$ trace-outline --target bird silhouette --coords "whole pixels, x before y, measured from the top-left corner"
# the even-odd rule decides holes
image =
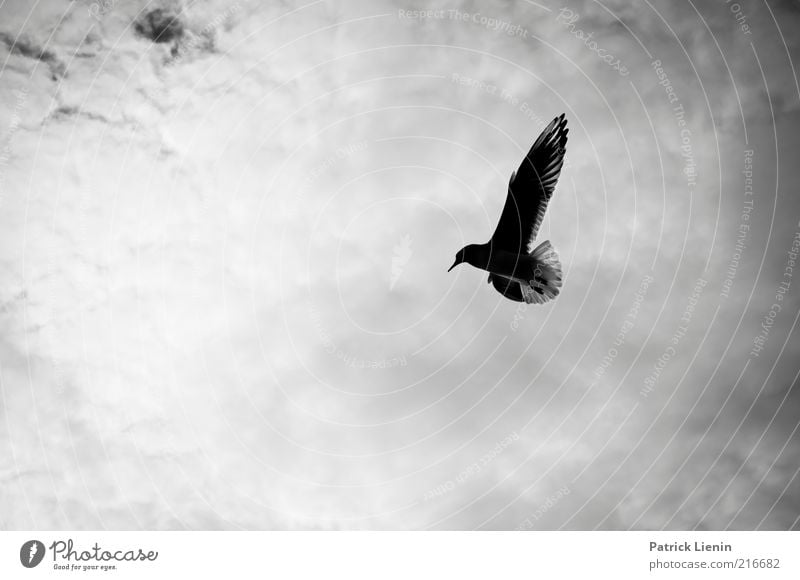
[[[560,260],[548,239],[533,249],[534,242],[563,165],[568,131],[564,113],[551,122],[536,140],[520,166],[511,176],[505,204],[496,229],[490,241],[484,244],[470,244],[459,250],[449,271],[459,264],[465,262],[475,267],[489,272],[488,282],[507,299],[530,304],[543,304],[553,299],[559,294],[562,283],[562,272]]]

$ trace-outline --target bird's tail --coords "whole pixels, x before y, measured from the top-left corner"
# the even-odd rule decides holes
[[[523,288],[523,296],[527,303],[541,304],[553,299],[559,294],[562,283],[562,267],[558,255],[548,239],[535,248],[530,254],[534,261],[534,277],[528,289]]]

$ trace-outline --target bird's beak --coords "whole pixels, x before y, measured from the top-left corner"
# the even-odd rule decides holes
[[[459,264],[459,263],[456,259],[453,264],[448,270],[449,273],[455,266]]]

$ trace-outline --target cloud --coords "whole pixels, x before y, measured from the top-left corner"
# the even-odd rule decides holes
[[[511,528],[792,528],[799,504],[791,489],[796,461],[795,341],[796,283],[786,269],[796,224],[796,117],[798,93],[791,66],[797,42],[785,32],[798,17],[790,7],[742,4],[750,35],[725,5],[699,8],[621,3],[519,4],[262,4],[189,3],[5,3],[1,20],[0,147],[0,285],[3,527],[68,529]],[[563,257],[566,282],[561,297],[545,309],[503,301],[479,272],[464,267],[445,273],[460,246],[488,239],[501,209],[508,177],[545,123],[563,111],[571,123],[566,165],[542,229]],[[783,281],[791,283],[760,356],[749,354]],[[745,220],[744,151],[753,150],[754,209]],[[721,294],[744,220],[750,229],[726,297]],[[603,59],[609,53],[625,64],[627,76]],[[562,7],[579,18],[565,25]]]

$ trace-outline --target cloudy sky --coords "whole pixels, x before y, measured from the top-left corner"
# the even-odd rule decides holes
[[[800,523],[798,272],[793,250],[800,248],[800,90],[793,61],[800,55],[800,6],[795,0],[690,2],[340,2],[4,0],[0,10],[0,529],[799,529]],[[545,124],[563,111],[570,127],[567,161],[539,237],[553,241],[565,267],[565,287],[555,302],[534,308],[507,301],[486,284],[486,274],[465,265],[445,273],[459,247],[488,240],[503,205],[508,177]]]

